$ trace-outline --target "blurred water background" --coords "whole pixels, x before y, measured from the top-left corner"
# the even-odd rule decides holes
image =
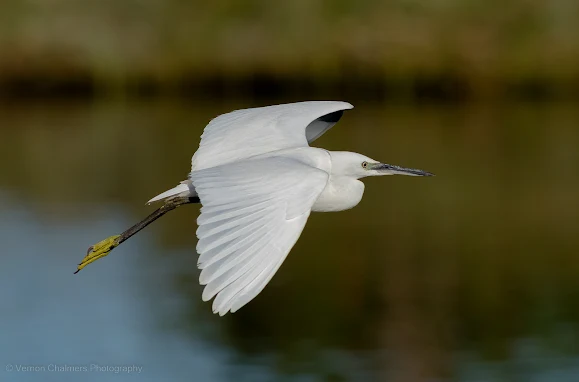
[[[477,382],[496,381],[579,382],[579,38],[579,3],[572,0],[512,0],[499,4],[474,0],[421,1],[256,1],[185,2],[174,0],[65,1],[1,0],[0,13],[0,381],[310,381]],[[143,202],[185,178],[202,130],[210,119],[232,109],[311,99],[341,99],[356,105],[316,145],[332,150],[352,150],[386,162],[435,172],[436,178],[391,177],[368,180],[364,199],[353,211],[312,215],[297,245],[267,288],[240,312],[220,318],[212,314],[210,304],[201,302],[195,251],[197,206],[186,206],[164,217],[102,260],[77,275],[72,274],[89,245],[126,228],[153,210]]]

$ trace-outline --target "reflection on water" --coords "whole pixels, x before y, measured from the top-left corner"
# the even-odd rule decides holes
[[[297,380],[478,381],[576,381],[579,374],[579,197],[579,112],[574,105],[557,104],[434,106],[393,106],[362,103],[346,114],[338,126],[317,142],[324,148],[353,150],[390,163],[433,171],[436,178],[392,177],[368,180],[364,201],[353,210],[339,213],[313,214],[299,242],[269,286],[240,312],[220,318],[211,314],[210,304],[201,302],[194,256],[197,207],[187,206],[169,215],[75,277],[71,275],[87,246],[126,227],[152,210],[142,202],[184,179],[203,127],[215,114],[251,105],[248,101],[234,100],[220,103],[190,104],[183,102],[67,104],[18,104],[0,106],[0,244],[0,301],[2,308],[0,354],[2,380],[186,380],[275,380],[284,377]],[[6,365],[94,365],[142,365],[142,374],[4,371]]]

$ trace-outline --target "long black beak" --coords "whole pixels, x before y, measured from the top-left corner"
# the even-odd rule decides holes
[[[434,176],[434,174],[418,169],[405,168],[393,165],[385,164],[381,163],[376,165],[371,169],[384,173],[384,175],[391,175],[395,174],[413,176]]]

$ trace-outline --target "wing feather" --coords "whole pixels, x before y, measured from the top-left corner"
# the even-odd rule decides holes
[[[354,108],[350,103],[338,101],[309,101],[238,110],[216,117],[205,127],[199,147],[192,159],[192,171],[204,169],[265,153],[287,148],[306,146],[330,129],[340,118],[344,110]]]
[[[238,110],[217,116],[204,129],[198,149],[192,158],[192,172],[214,167],[278,150],[297,147],[305,147],[322,135],[338,122],[345,110],[353,108],[350,103],[338,101],[309,101]],[[188,181],[151,199],[148,203],[176,196],[197,196],[195,188]],[[224,179],[214,179],[215,175],[206,177],[207,186],[225,186],[220,183]],[[231,179],[227,185],[234,186],[248,185],[251,190],[251,184],[244,183],[242,179]]]
[[[197,231],[200,275],[200,283],[205,286],[202,297],[205,302],[214,297],[213,311],[222,315],[240,308],[256,296],[271,279],[301,234],[313,204],[326,185],[328,178],[328,173],[293,159],[278,157],[270,157],[261,159],[251,159],[192,172],[190,178],[203,205],[198,221],[199,227]]]

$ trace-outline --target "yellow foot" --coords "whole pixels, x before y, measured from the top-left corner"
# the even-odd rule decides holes
[[[120,244],[116,241],[121,235],[114,235],[104,240],[99,242],[88,248],[87,254],[82,261],[78,266],[77,271],[74,272],[75,274],[85,267],[89,264],[95,261],[108,255],[110,251]]]

